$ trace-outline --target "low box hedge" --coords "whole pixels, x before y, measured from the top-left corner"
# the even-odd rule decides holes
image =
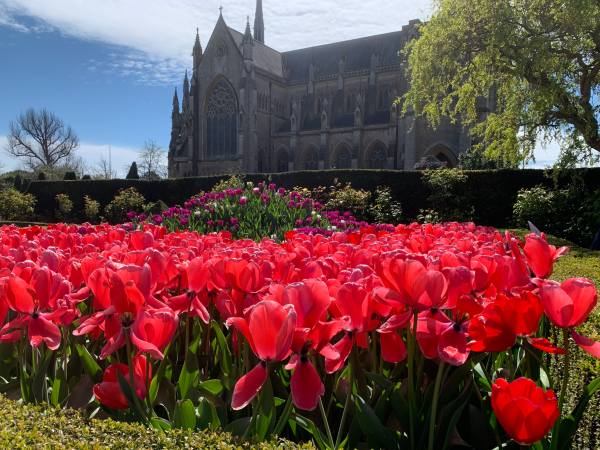
[[[49,219],[53,217],[57,207],[55,198],[57,194],[67,193],[74,204],[74,211],[82,220],[83,200],[85,195],[97,200],[103,207],[111,201],[119,190],[134,186],[149,201],[155,202],[161,200],[168,205],[180,204],[190,197],[200,192],[209,190],[226,175],[218,176],[171,179],[154,181],[132,180],[35,181],[24,183],[22,189],[37,196],[37,215]],[[378,186],[389,186],[395,201],[400,201],[406,218],[415,219],[421,208],[427,208],[427,198],[431,193],[422,178],[423,173],[418,171],[368,170],[326,170],[322,171],[305,171],[271,174],[255,174],[245,175],[246,179],[252,181],[270,180],[279,186],[290,189],[297,186],[309,188],[332,185],[335,180],[344,183],[350,182],[352,186],[374,192]],[[467,171],[467,180],[461,199],[466,207],[473,206],[475,214],[474,220],[479,224],[505,227],[511,225],[512,209],[519,190],[539,185],[553,186],[554,180],[543,170],[528,169],[524,170],[501,170]],[[574,177],[582,180],[589,191],[600,188],[600,168],[567,170],[558,180],[560,187],[571,183]]]
[[[180,429],[160,432],[139,424],[118,422],[111,420],[88,420],[75,410],[58,410],[47,407],[20,404],[0,395],[0,449],[29,449],[33,448],[74,449],[194,449],[202,448],[221,449],[282,449],[315,448],[310,445],[299,446],[288,441],[278,440],[262,443],[250,443],[239,440],[226,433],[207,431],[195,432]]]

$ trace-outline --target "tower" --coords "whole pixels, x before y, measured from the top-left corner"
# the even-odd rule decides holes
[[[254,26],[254,39],[264,44],[265,43],[265,39],[264,35],[265,31],[264,20],[263,13],[262,0],[257,0],[256,7]]]

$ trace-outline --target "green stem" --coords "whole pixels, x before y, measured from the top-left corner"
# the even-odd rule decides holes
[[[440,390],[444,372],[445,366],[445,362],[440,362],[438,368],[434,387],[432,407],[431,411],[429,427],[428,446],[428,450],[433,450],[434,446],[434,439],[436,419],[439,397]]]
[[[414,372],[415,341],[418,317],[418,313],[415,312],[413,319],[414,320],[412,333],[409,333],[408,338],[408,383],[409,417],[409,432],[410,446],[411,450],[414,450],[415,446],[414,444],[416,404],[415,395]]]
[[[569,350],[569,333],[567,329],[563,329],[563,347],[566,351],[564,362],[563,377],[560,395],[559,398],[559,409],[560,415],[555,424],[553,429],[552,436],[551,449],[554,450],[559,446],[559,437],[561,418],[563,414],[563,407],[569,380],[570,370],[570,356],[571,354]]]
[[[126,340],[126,346],[128,366],[129,376],[129,380],[131,388],[134,405],[142,417],[141,416],[142,420],[147,421],[148,418],[146,414],[145,409],[140,402],[136,392],[135,385],[134,369],[133,364],[132,351],[130,339],[129,335],[127,335]]]
[[[351,400],[352,397],[354,380],[353,355],[350,355],[349,374],[349,383],[347,396],[345,402],[341,420],[336,439],[334,450],[338,449],[341,442],[343,432],[347,418]],[[351,352],[355,352],[355,348],[353,347]]]
[[[326,432],[331,448],[335,447],[334,446],[334,442],[330,427],[328,421],[326,413],[321,398],[319,398],[319,407],[322,418],[325,428]]]
[[[290,393],[286,402],[280,417],[273,432],[274,436],[279,436],[287,423],[293,407],[292,404],[292,398]]]
[[[559,409],[562,415],[563,406],[568,386],[570,371],[570,362],[569,339],[569,334],[567,330],[563,328],[563,346],[566,351],[564,363],[563,377],[561,390],[559,400]]]

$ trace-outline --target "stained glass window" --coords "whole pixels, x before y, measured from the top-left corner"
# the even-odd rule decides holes
[[[224,80],[219,80],[213,89],[209,97],[207,105],[207,152],[209,157],[220,157],[233,156],[237,154],[237,113],[238,109],[235,94],[230,85]]]

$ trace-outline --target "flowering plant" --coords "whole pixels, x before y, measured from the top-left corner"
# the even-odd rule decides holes
[[[83,394],[93,416],[100,409],[117,418],[142,421],[156,428],[222,428],[246,438],[260,440],[274,434],[300,441],[312,439],[319,448],[447,448],[459,439],[475,448],[486,449],[535,444],[536,448],[561,449],[570,447],[589,399],[600,387],[598,378],[587,386],[574,410],[566,412],[565,395],[570,375],[569,361],[577,347],[599,359],[600,344],[576,331],[598,302],[596,288],[588,279],[574,278],[559,284],[549,280],[555,262],[567,249],[550,246],[542,235],[529,234],[524,242],[494,229],[450,222],[442,225],[402,225],[386,229],[364,227],[328,236],[289,231],[284,242],[232,240],[229,232],[205,235],[188,231],[169,232],[163,227],[144,223],[141,229],[104,225],[100,226],[0,227],[0,340],[4,362],[0,367],[0,390],[17,392],[23,400],[64,406]],[[545,363],[544,352],[564,359],[564,373],[553,377]],[[550,326],[562,329],[563,342],[548,340]]]
[[[127,217],[137,223],[146,222],[165,226],[169,231],[188,230],[204,233],[227,231],[235,238],[248,238],[258,241],[266,237],[282,241],[286,232],[295,229],[300,229],[307,233],[329,234],[341,230],[356,229],[369,225],[365,222],[359,221],[349,212],[327,211],[320,202],[304,196],[296,190],[288,191],[271,183],[260,182],[256,184],[249,182],[240,187],[227,187],[219,191],[214,191],[191,198],[181,206],[170,207],[160,214],[139,214],[133,211]]]

